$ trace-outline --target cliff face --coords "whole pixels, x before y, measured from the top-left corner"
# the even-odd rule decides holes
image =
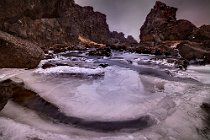
[[[161,2],[157,1],[154,7],[150,12],[146,18],[146,20],[140,30],[140,38],[141,42],[159,42],[169,40],[185,40],[189,39],[189,37],[194,29],[196,29],[196,27],[190,22],[186,20],[177,20],[176,18],[176,14],[177,8],[167,6],[167,5]]]
[[[99,43],[106,43],[108,39],[109,35],[109,28],[106,22],[106,16],[98,12],[94,12],[92,7],[82,7],[75,4],[73,0],[11,0],[0,0],[0,29],[11,34],[31,41],[39,45],[42,49],[46,51],[50,48],[61,46],[60,47],[70,48],[78,43],[78,39],[79,35]]]
[[[202,63],[210,63],[210,26],[206,25],[202,26],[198,28],[190,22],[186,20],[176,20],[176,14],[177,8],[167,6],[167,5],[161,2],[157,1],[155,5],[147,16],[145,22],[140,30],[140,39],[141,41],[140,46],[143,46],[139,50],[141,52],[145,50],[150,52],[158,52],[158,54],[167,54],[171,55],[171,51],[173,54],[173,50],[176,49],[178,50],[180,55],[185,59],[189,61],[193,61],[197,63],[196,60],[202,61]],[[173,44],[175,44],[176,48],[172,48]]]

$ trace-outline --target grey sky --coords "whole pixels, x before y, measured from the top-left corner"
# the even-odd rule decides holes
[[[156,0],[75,0],[75,2],[82,6],[93,6],[95,10],[106,14],[107,16],[107,21],[111,30],[121,31],[125,33],[127,35],[133,35],[137,40],[139,35],[139,30],[143,23],[146,17],[146,16],[150,11],[150,10],[154,5]],[[171,6],[176,7],[178,8],[177,17],[179,19],[186,19],[198,26],[200,26],[204,24],[210,24],[210,0],[160,0]]]

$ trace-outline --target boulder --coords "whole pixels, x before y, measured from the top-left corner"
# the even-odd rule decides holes
[[[37,95],[36,93],[26,88],[24,83],[21,79],[15,78],[11,79],[9,79],[0,82],[0,110],[2,110],[8,101],[10,99],[11,99],[15,102],[19,104],[24,106],[25,104],[30,103],[31,100],[29,99],[36,97]]]
[[[111,50],[112,49],[106,47],[104,48],[98,48],[89,52],[88,54],[91,56],[107,56],[108,57],[112,55]]]
[[[11,89],[7,88],[9,83],[12,81],[9,80],[5,80],[7,81],[1,81],[0,84],[0,112],[2,110],[7,103],[8,101],[12,96],[12,94]]]
[[[161,43],[159,42],[170,40],[168,41],[179,40],[187,40],[191,34],[196,28],[192,23],[186,20],[177,20],[176,18],[176,14],[177,8],[171,7],[166,5],[166,4],[159,1],[157,1],[154,7],[147,16],[146,19],[146,20],[140,30],[140,41],[143,42],[154,42]]]
[[[36,45],[26,40],[16,37],[4,32],[0,31],[0,68],[36,68],[39,63],[44,57],[44,53],[41,48],[40,48]]]
[[[205,44],[193,42],[187,41],[185,41],[177,45],[177,49],[178,49],[180,55],[185,59],[189,61],[196,62],[194,63],[199,63],[203,64],[210,63],[210,49],[207,48],[203,45]]]

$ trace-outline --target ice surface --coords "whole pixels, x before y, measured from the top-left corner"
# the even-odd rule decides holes
[[[4,79],[15,76],[23,79],[27,86],[34,90],[43,98],[59,107],[61,111],[68,115],[72,115],[92,120],[122,120],[135,118],[144,114],[148,114],[157,119],[158,124],[144,130],[130,133],[131,132],[105,134],[93,132],[89,132],[60,124],[55,124],[31,110],[19,106],[10,101],[0,114],[0,140],[26,140],[34,138],[38,138],[44,140],[119,140],[142,140],[149,139],[154,140],[158,139],[165,140],[173,139],[208,140],[210,136],[205,130],[207,126],[204,121],[205,117],[199,106],[209,97],[210,87],[207,85],[168,81],[163,79],[147,75],[140,75],[136,72],[125,68],[114,66],[110,66],[104,69],[100,68],[93,69],[89,68],[69,67],[64,66],[45,70],[39,68],[35,71],[41,74],[34,74],[34,70],[23,71],[15,70],[0,70],[0,77]],[[174,71],[179,77],[191,77],[197,79],[203,83],[209,84],[210,66],[190,66],[187,71],[178,72]],[[105,76],[98,79],[85,78],[69,76],[70,77],[60,77],[48,76],[49,73],[72,73],[93,74],[102,72]],[[134,54],[126,53],[124,54],[114,54],[115,59],[120,59],[124,61],[130,60],[133,61],[137,60],[144,61],[148,61],[147,56],[142,56]],[[166,61],[161,62],[157,62],[157,65],[168,65]],[[83,59],[93,64],[94,60]],[[57,57],[56,60],[66,59]]]

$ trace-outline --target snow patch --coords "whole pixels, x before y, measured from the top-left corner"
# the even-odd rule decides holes
[[[46,69],[39,68],[33,72],[36,72],[34,73],[45,74],[77,74],[92,75],[99,75],[104,74],[104,73],[103,69],[99,68],[92,69],[90,68],[73,67],[67,66],[56,66],[58,67],[54,67]]]

